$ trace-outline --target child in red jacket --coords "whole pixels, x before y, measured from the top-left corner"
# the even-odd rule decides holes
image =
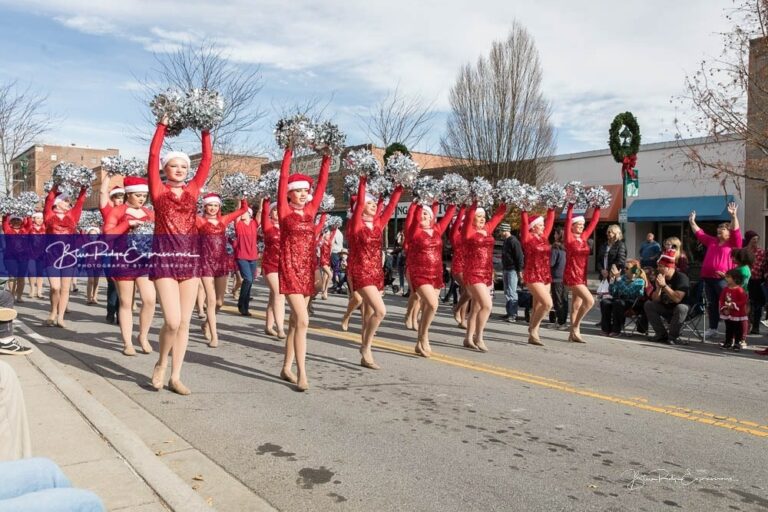
[[[743,326],[743,321],[748,318],[747,307],[747,295],[741,285],[743,280],[742,275],[738,269],[732,269],[725,273],[726,286],[723,290],[720,296],[719,303],[720,319],[725,321],[726,328],[725,341],[721,345],[721,349],[728,349],[733,348],[736,352],[741,349],[739,341],[744,337]]]

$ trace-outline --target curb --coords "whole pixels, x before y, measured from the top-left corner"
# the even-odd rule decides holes
[[[208,512],[215,510],[182,479],[160,460],[156,456],[139,437],[85,390],[82,386],[56,366],[44,352],[38,349],[27,356],[32,364],[66,397],[83,416],[125,460],[170,509],[175,511]],[[28,327],[25,323],[17,320],[15,325],[38,344],[49,344],[48,340]]]

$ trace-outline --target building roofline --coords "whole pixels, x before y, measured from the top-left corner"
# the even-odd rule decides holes
[[[699,145],[714,144],[718,143],[744,141],[742,137],[735,135],[727,135],[717,137],[709,136],[658,142],[647,144],[641,144],[638,154],[647,151],[651,151],[677,148],[694,145]],[[610,149],[602,149],[556,155],[552,157],[552,161],[572,160],[611,155]]]

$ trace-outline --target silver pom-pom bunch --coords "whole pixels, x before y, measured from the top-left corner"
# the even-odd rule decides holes
[[[274,131],[277,143],[282,148],[312,148],[315,138],[315,126],[307,116],[298,113],[295,117],[280,119],[277,123]]]
[[[135,226],[131,227],[129,232],[130,238],[130,244],[134,247],[137,252],[144,254],[150,253],[152,249],[152,236],[155,230],[155,222],[144,222]]]
[[[566,203],[566,190],[564,186],[558,183],[550,182],[540,187],[539,194],[540,201],[547,209],[559,209]]]
[[[81,215],[78,223],[78,227],[81,231],[91,227],[101,227],[103,220],[102,216],[98,210],[86,210],[81,213]]]
[[[17,197],[7,196],[0,197],[0,212],[3,215],[7,215],[25,217],[31,216],[35,211],[36,207],[40,200],[36,193],[29,191],[20,193]]]
[[[370,150],[364,149],[349,151],[343,162],[344,168],[357,176],[364,176],[371,177],[380,175],[382,172],[380,163]]]
[[[328,212],[334,209],[335,205],[335,198],[332,194],[324,193],[319,208],[321,212]]]
[[[186,96],[180,91],[176,89],[169,89],[154,96],[150,103],[150,107],[152,112],[155,116],[158,123],[167,118],[168,125],[166,131],[166,135],[171,137],[179,135],[183,130],[185,126],[183,116],[186,104]]]
[[[81,188],[86,188],[89,196],[91,185],[95,178],[95,174],[93,170],[84,166],[80,166],[67,162],[62,162],[53,168],[52,177],[53,184],[58,185],[60,191],[67,191],[76,196]]]
[[[413,192],[419,204],[426,206],[430,206],[441,197],[442,190],[442,183],[431,176],[427,175],[418,178],[413,186]]]
[[[355,174],[349,174],[344,177],[344,187],[346,192],[348,196],[352,196],[356,194],[358,190],[360,178]]]
[[[327,217],[325,225],[325,229],[327,230],[338,229],[342,227],[343,221],[342,217],[338,216],[332,215]]]
[[[272,170],[260,176],[257,182],[257,195],[264,197],[272,198],[273,200],[277,198],[277,192],[279,177],[279,170]]]
[[[572,181],[565,185],[565,194],[566,204],[572,205],[576,208],[582,209],[587,208],[589,204],[585,188],[581,181]]]
[[[251,177],[241,172],[236,172],[225,176],[221,180],[221,193],[223,197],[234,198],[241,197],[256,197],[258,195],[258,182]]]
[[[184,126],[203,131],[209,131],[221,123],[224,115],[225,103],[219,92],[200,88],[194,88],[187,92],[182,111],[182,117]]]
[[[521,183],[516,179],[502,179],[497,182],[494,192],[494,196],[499,202],[510,205],[517,205],[521,197]]]
[[[341,152],[345,144],[346,136],[337,126],[329,121],[326,121],[315,126],[315,137],[313,145],[313,149],[319,153],[327,154],[325,153],[337,154]]]
[[[481,206],[491,206],[494,200],[493,193],[493,186],[484,178],[479,176],[474,178],[470,185],[471,200]]]
[[[518,189],[517,206],[523,211],[529,212],[535,210],[540,201],[539,191],[533,185],[525,183],[520,183]]]
[[[388,176],[380,175],[368,179],[366,183],[366,191],[374,196],[383,197],[387,197],[391,195],[395,186],[392,180]]]
[[[469,182],[461,176],[455,173],[448,173],[442,179],[442,194],[444,202],[448,204],[460,205],[465,204],[468,202],[470,195],[470,189]]]
[[[420,169],[418,165],[408,156],[400,152],[396,152],[387,159],[386,170],[387,175],[391,177],[395,184],[400,185],[405,188],[413,187],[419,175]]]
[[[228,240],[233,240],[236,238],[235,223],[233,222],[229,223],[225,229],[225,235]]]
[[[612,202],[612,196],[610,192],[601,186],[596,186],[590,188],[587,192],[587,198],[589,205],[595,208],[606,209],[610,207]]]
[[[121,155],[109,156],[101,159],[101,165],[103,170],[106,171],[109,176],[128,176],[145,177],[147,174],[147,166],[145,162],[135,158],[124,159]]]

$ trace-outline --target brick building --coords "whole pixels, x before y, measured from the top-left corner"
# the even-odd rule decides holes
[[[222,177],[237,172],[242,172],[247,175],[258,178],[261,174],[263,165],[269,162],[268,157],[218,153],[214,152],[212,156],[212,160],[207,187],[211,190],[219,190]],[[202,157],[202,153],[197,153],[190,156],[192,169],[197,168]]]

